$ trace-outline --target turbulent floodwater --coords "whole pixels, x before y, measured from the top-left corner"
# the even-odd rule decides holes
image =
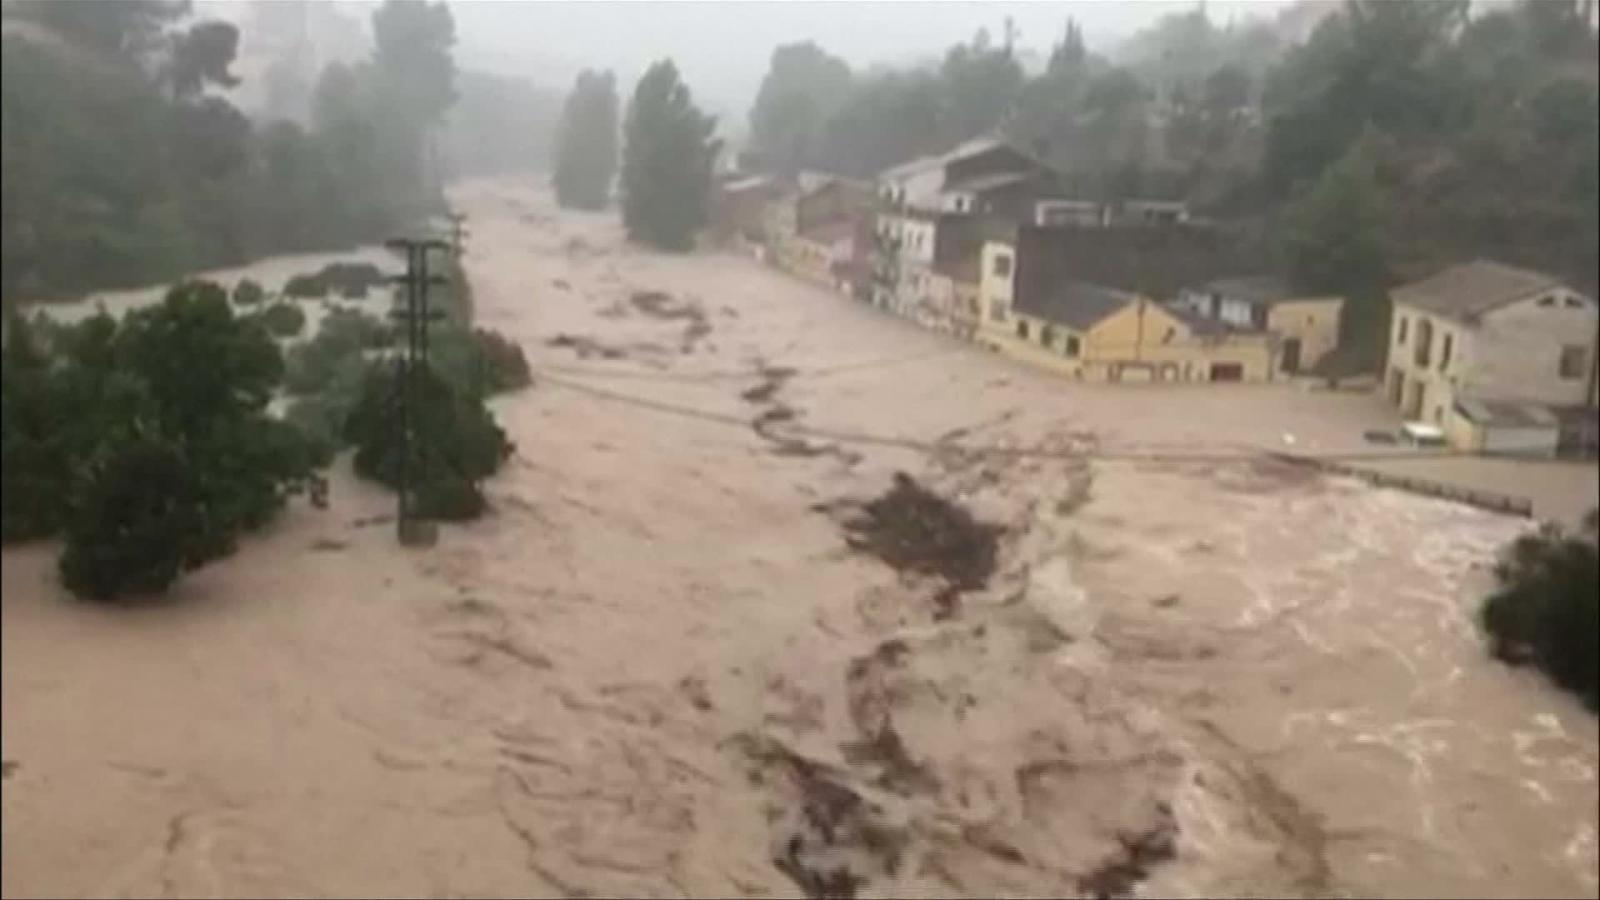
[[[539,191],[485,181],[456,192],[471,221],[469,267],[481,323],[519,338],[535,363],[537,386],[495,402],[519,452],[490,486],[494,516],[445,531],[435,549],[401,551],[383,520],[393,500],[336,470],[330,510],[295,509],[233,558],[194,573],[162,607],[113,611],[70,602],[53,581],[51,546],[5,551],[3,892],[8,896],[513,895],[1066,895],[1138,890],[1159,895],[1593,896],[1596,891],[1596,719],[1532,675],[1487,660],[1470,617],[1494,549],[1525,525],[1486,513],[1315,475],[1250,454],[1292,432],[1303,449],[1344,449],[1375,400],[1256,387],[1123,390],[1065,383],[942,339],[731,256],[662,257],[624,248],[612,219],[556,214]],[[1004,529],[988,586],[958,594],[849,549],[841,525],[851,504],[882,493],[900,470]]]

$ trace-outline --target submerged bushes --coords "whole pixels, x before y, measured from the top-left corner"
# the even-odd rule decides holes
[[[301,273],[290,278],[284,288],[285,296],[300,298],[325,298],[332,294],[351,299],[365,298],[370,288],[384,285],[388,279],[374,264],[362,262],[336,262],[327,265],[315,273]]]
[[[1592,510],[1576,534],[1549,525],[1517,539],[1506,549],[1494,571],[1499,586],[1483,605],[1482,618],[1495,656],[1513,664],[1534,663],[1561,686],[1582,696],[1591,709],[1600,709],[1600,551],[1596,551],[1600,521]]]
[[[345,436],[356,448],[354,464],[357,475],[397,488],[404,469],[417,487],[415,513],[428,518],[463,519],[479,515],[486,506],[479,486],[510,454],[514,448],[483,403],[481,397],[451,383],[430,367],[420,367],[412,373],[414,396],[418,399],[410,456],[403,454],[398,439],[402,379],[397,366],[381,366],[368,369],[358,400],[345,422]]]
[[[287,338],[296,336],[304,329],[306,318],[304,311],[294,302],[280,301],[273,304],[258,314],[260,321],[270,334],[276,337]]]
[[[65,534],[61,573],[68,588],[85,597],[104,598],[163,589],[181,572],[231,552],[241,534],[265,524],[291,494],[309,491],[316,500],[325,488],[315,472],[315,447],[296,429],[267,415],[266,406],[283,375],[283,360],[276,345],[256,316],[234,316],[222,287],[206,282],[190,282],[173,287],[160,305],[132,312],[120,323],[101,314],[75,326],[55,326],[41,332],[19,319],[11,321],[4,356],[4,517],[6,540]]]

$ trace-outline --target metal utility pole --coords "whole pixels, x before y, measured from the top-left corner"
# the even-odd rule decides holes
[[[420,452],[422,437],[420,426],[422,398],[418,395],[421,379],[428,364],[428,322],[443,316],[429,308],[429,287],[445,283],[445,277],[429,273],[428,255],[429,249],[445,249],[449,246],[440,240],[396,238],[386,242],[386,246],[404,253],[407,260],[406,273],[393,279],[401,288],[401,307],[391,312],[392,317],[405,324],[405,346],[403,354],[397,358],[397,438],[400,450],[397,492],[397,533],[403,545],[430,545],[437,536],[430,524],[417,519],[415,512],[415,486],[425,481],[425,455]]]
[[[451,222],[451,247],[454,257],[458,260],[462,256],[466,231],[464,225],[466,218],[464,214],[457,212],[451,212],[448,217]]]

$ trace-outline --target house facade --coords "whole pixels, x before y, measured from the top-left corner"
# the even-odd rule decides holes
[[[1391,292],[1393,310],[1384,386],[1385,398],[1407,418],[1448,427],[1451,416],[1466,416],[1471,410],[1457,410],[1461,399],[1514,404],[1534,404],[1556,408],[1593,405],[1596,395],[1596,333],[1600,320],[1595,301],[1548,275],[1481,260],[1449,268],[1425,279],[1398,287]]]
[[[716,184],[713,188],[710,220],[712,237],[721,242],[741,241],[759,245],[763,240],[769,206],[778,200],[782,193],[781,186],[766,176],[750,176],[727,179]]]
[[[1344,300],[1337,296],[1302,295],[1290,290],[1282,280],[1272,276],[1219,279],[1180,290],[1172,305],[1192,314],[1243,329],[1265,329],[1278,337],[1280,353],[1276,371],[1285,375],[1293,375],[1314,367],[1338,346]]]
[[[879,176],[872,299],[876,305],[940,330],[957,330],[965,326],[951,320],[957,306],[952,299],[958,283],[965,285],[968,299],[975,293],[976,283],[954,278],[950,273],[961,266],[972,268],[981,247],[977,237],[983,222],[1029,216],[1035,198],[1054,189],[1054,175],[1039,162],[1001,140],[981,139],[967,142],[942,155],[919,158],[887,170]]]
[[[785,271],[850,296],[864,296],[870,285],[871,257],[874,244],[872,232],[875,200],[872,187],[866,183],[815,173],[802,173],[798,187],[770,207],[767,218],[768,238],[772,262]]]
[[[1071,279],[1044,281],[1019,278],[1016,245],[990,240],[982,247],[978,337],[985,345],[1076,379],[1117,382],[1210,382],[1263,381],[1273,377],[1278,341],[1266,330],[1236,328],[1164,305],[1140,294]]]

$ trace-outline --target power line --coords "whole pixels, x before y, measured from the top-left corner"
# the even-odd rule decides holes
[[[975,455],[1041,459],[1170,462],[1234,462],[1251,460],[1276,451],[1266,448],[1241,452],[1211,452],[1179,453],[1151,451],[1089,449],[1078,451],[1039,447],[1017,447],[947,444],[916,438],[823,428],[790,421],[769,426],[797,436],[812,437],[847,444],[885,446],[931,453],[955,450]],[[618,403],[685,418],[747,430],[752,427],[752,418],[647,398],[569,380],[547,374],[548,370],[541,370],[539,376],[544,383]],[[1318,454],[1294,453],[1294,458],[1311,462],[1348,462],[1432,459],[1481,455],[1445,448],[1398,453],[1373,451]]]
[[[776,365],[770,366],[766,372],[761,369],[712,370],[697,372],[656,372],[567,365],[548,365],[541,367],[543,371],[594,377],[670,383],[689,383],[756,379],[768,374],[772,370],[791,372],[796,377],[818,377],[904,364],[966,352],[969,348],[960,347],[901,357],[893,357],[806,369]]]

